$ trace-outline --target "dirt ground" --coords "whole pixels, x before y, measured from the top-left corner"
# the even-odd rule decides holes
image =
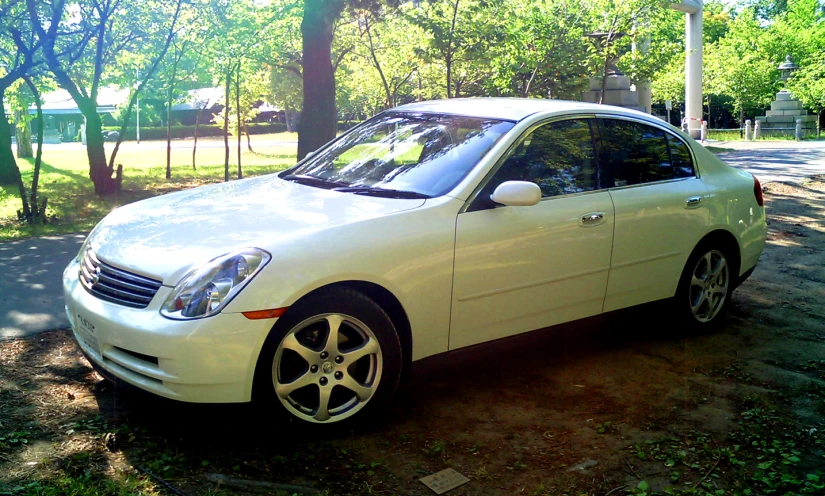
[[[714,334],[681,337],[657,304],[546,330],[474,351],[456,353],[420,364],[383,419],[374,429],[330,440],[297,438],[289,429],[260,417],[248,406],[186,406],[116,389],[95,374],[77,352],[66,330],[0,343],[0,494],[248,494],[242,490],[214,482],[214,473],[238,479],[298,486],[265,486],[258,493],[392,494],[433,495],[418,479],[450,466],[471,480],[449,495],[767,494],[825,494],[825,216],[825,178],[818,177],[798,187],[776,183],[765,185],[770,227],[768,246],[753,277],[735,292],[727,323]]]

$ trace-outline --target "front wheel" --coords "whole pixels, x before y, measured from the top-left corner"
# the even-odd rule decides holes
[[[732,278],[732,268],[725,251],[714,247],[706,246],[696,250],[689,260],[682,276],[675,300],[676,307],[694,329],[704,329],[717,324],[721,321],[730,301],[731,293],[733,289]]]
[[[268,408],[278,409],[289,418],[307,426],[319,428],[323,425],[348,425],[368,417],[385,406],[392,396],[398,384],[401,373],[402,359],[400,342],[392,321],[380,306],[367,296],[350,289],[337,288],[313,295],[294,306],[277,322],[265,344],[257,369],[255,397]]]

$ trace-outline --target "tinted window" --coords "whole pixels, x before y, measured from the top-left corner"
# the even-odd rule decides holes
[[[691,155],[687,145],[681,140],[669,134],[667,135],[673,167],[674,178],[694,177],[695,173],[693,168]]]
[[[611,173],[614,186],[623,186],[673,179],[673,170],[664,131],[647,125],[628,121],[604,119],[602,130],[602,150],[604,161]]]
[[[506,181],[516,180],[536,182],[541,189],[543,197],[548,197],[588,191],[596,189],[598,184],[597,170],[589,121],[585,120],[566,120],[545,125],[536,129],[514,148],[508,157],[485,188],[482,194],[489,196],[497,186]]]

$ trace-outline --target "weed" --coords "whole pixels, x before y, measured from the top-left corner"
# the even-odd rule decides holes
[[[441,456],[445,456],[446,452],[446,443],[442,440],[435,440],[429,445],[425,451],[426,454],[431,457]]]
[[[597,433],[602,434],[616,432],[616,427],[610,420],[601,424],[596,424],[595,429]]]

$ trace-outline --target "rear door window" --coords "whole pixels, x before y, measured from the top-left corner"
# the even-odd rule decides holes
[[[673,179],[674,173],[665,132],[657,128],[637,122],[614,119],[602,119],[601,134],[601,157],[611,177],[613,187],[627,186]]]
[[[680,139],[670,134],[667,134],[668,143],[673,167],[674,178],[680,178],[695,177],[695,172],[690,151],[686,143]]]

